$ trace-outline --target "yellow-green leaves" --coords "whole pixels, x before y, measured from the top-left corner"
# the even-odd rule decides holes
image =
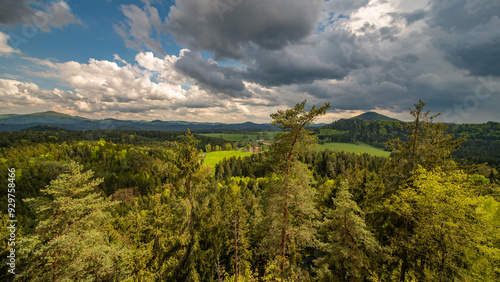
[[[491,238],[491,234],[487,234],[491,229],[487,227],[486,217],[478,212],[481,206],[488,206],[481,196],[475,195],[474,183],[463,171],[449,171],[445,172],[440,170],[428,171],[420,167],[416,171],[410,186],[404,187],[394,196],[392,201],[389,205],[389,209],[404,218],[407,226],[412,226],[412,233],[402,233],[394,240],[403,240],[409,255],[415,260],[411,263],[416,267],[408,273],[418,280],[441,281],[452,279],[471,279],[474,275],[474,265],[477,258],[487,254],[482,253],[488,243],[485,238]],[[494,207],[494,203],[490,203],[490,207]],[[490,253],[494,249],[489,248]]]

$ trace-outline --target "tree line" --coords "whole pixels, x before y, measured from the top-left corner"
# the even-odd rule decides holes
[[[387,150],[392,150],[386,143],[391,140],[398,138],[402,140],[408,140],[410,133],[405,126],[405,122],[381,120],[371,121],[360,119],[341,119],[317,129],[313,130],[318,137],[320,143],[335,142],[353,143],[362,142]],[[452,152],[452,156],[458,161],[470,164],[487,163],[496,170],[495,176],[500,168],[500,123],[496,122],[488,122],[483,124],[447,124],[446,132],[451,135],[456,139],[464,137],[461,147]]]

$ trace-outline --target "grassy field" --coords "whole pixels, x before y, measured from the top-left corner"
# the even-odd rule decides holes
[[[375,147],[362,143],[358,144],[344,143],[325,143],[318,146],[313,150],[320,151],[327,149],[334,151],[342,151],[361,154],[365,153],[376,156],[388,157],[391,153]],[[235,133],[214,133],[200,134],[206,136],[222,138],[234,142],[251,140],[255,140],[259,138],[267,140],[264,142],[273,142],[272,138],[281,132],[279,131],[270,131],[266,132],[253,132],[245,134]],[[250,152],[245,152],[240,150],[238,151],[219,151],[207,153],[204,161],[207,166],[213,167],[224,158],[227,158],[235,156],[239,156],[243,157],[253,154]],[[268,146],[264,146],[266,150]]]
[[[361,143],[359,145],[355,144],[347,143],[327,143],[319,145],[313,150],[320,151],[327,149],[334,151],[342,151],[363,154],[361,153],[366,153],[371,155],[378,156],[388,157],[391,153],[378,148],[377,148],[367,144]]]
[[[255,141],[260,136],[261,139],[265,139],[267,141],[272,140],[273,137],[282,132],[278,131],[268,131],[266,132],[253,132],[245,134],[235,133],[213,133],[199,134],[202,135],[212,137],[222,138],[233,142],[236,142],[244,140],[248,140],[250,139]]]
[[[252,154],[252,152],[234,151],[218,151],[214,152],[210,152],[206,154],[204,161],[205,164],[210,166],[210,167],[214,168],[216,164],[224,158],[227,158],[235,156],[240,156],[242,157],[247,156]]]

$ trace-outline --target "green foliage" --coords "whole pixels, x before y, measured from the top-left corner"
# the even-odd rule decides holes
[[[313,144],[316,142],[316,137],[311,135],[311,131],[307,130],[306,128],[313,123],[318,116],[325,114],[327,109],[331,106],[327,103],[319,108],[312,107],[309,112],[305,112],[305,106],[306,100],[298,104],[293,108],[285,111],[278,110],[277,113],[271,114],[272,121],[270,125],[277,126],[284,131],[275,137],[277,141],[271,148],[272,153],[275,157],[274,162],[279,166],[276,166],[279,170],[282,165],[286,175],[289,168],[289,164],[296,154],[308,149]]]
[[[82,172],[82,166],[72,162],[67,165],[67,171],[59,176],[45,189],[41,190],[42,196],[23,200],[32,205],[36,212],[36,219],[38,223],[31,234],[19,239],[19,244],[23,247],[18,249],[23,272],[16,275],[15,279],[35,281],[64,280],[106,280],[119,279],[121,273],[120,258],[124,253],[124,247],[118,242],[113,229],[109,221],[110,215],[109,210],[116,204],[96,193],[95,189],[102,179],[90,180],[93,175],[92,171]]]
[[[367,226],[364,219],[364,213],[352,199],[352,195],[348,192],[348,185],[346,181],[342,181],[333,201],[333,207],[325,210],[324,215],[324,220],[320,225],[319,231],[322,237],[320,249],[326,254],[315,261],[318,267],[318,279],[321,281],[342,281],[359,279],[368,276],[371,263],[376,261],[381,255],[381,248],[374,235],[370,231]]]
[[[410,133],[400,126],[409,124],[407,123],[395,121],[352,119],[340,119],[330,124],[314,129],[316,135],[319,139],[319,144],[334,142],[349,143],[363,142],[379,148],[390,150],[386,143],[387,141],[399,138],[400,140],[407,141]],[[448,128],[445,133],[456,136],[453,140],[457,140],[464,137],[466,138],[458,149],[451,154],[458,161],[469,163],[487,163],[500,171],[500,150],[498,150],[500,143],[500,123],[496,122],[488,122],[483,124],[447,124]]]
[[[199,135],[216,138],[221,138],[228,141],[237,142],[246,141],[244,142],[254,141],[258,139],[272,140],[274,136],[278,135],[281,132],[277,131],[271,131],[267,132],[250,132],[246,133],[242,132],[237,132],[215,133],[204,133]]]
[[[413,177],[412,186],[399,191],[390,205],[390,209],[405,219],[408,225],[413,227],[411,233],[406,233],[394,238],[404,244],[409,254],[413,259],[409,273],[416,279],[420,281],[448,281],[457,279],[467,281],[474,279],[485,281],[493,278],[490,270],[489,276],[484,276],[487,272],[479,273],[474,271],[475,259],[491,255],[491,252],[498,254],[498,245],[494,247],[485,239],[490,236],[485,236],[489,228],[483,228],[488,224],[477,211],[482,199],[474,194],[469,178],[463,172],[457,171],[446,173],[442,171],[428,171],[420,167]],[[491,266],[491,261],[482,260],[482,263],[487,263]]]
[[[7,133],[0,137],[0,172],[16,167],[16,199],[30,199],[16,205],[18,257],[16,264],[17,280],[22,281],[116,281],[383,281],[500,281],[500,225],[498,172],[494,165],[456,165],[451,157],[459,142],[450,136],[451,132],[489,142],[496,138],[496,123],[473,126],[453,125],[447,131],[444,125],[433,123],[433,117],[423,111],[423,101],[410,111],[418,122],[408,123],[406,130],[399,129],[397,122],[385,121],[341,120],[331,127],[320,129],[320,140],[349,137],[348,142],[400,137],[390,145],[393,150],[389,158],[327,150],[310,151],[316,141],[308,129],[311,122],[326,111],[327,105],[306,111],[304,102],[290,109],[273,113],[273,123],[282,129],[273,146],[260,153],[220,150],[226,141],[188,134],[183,135],[148,131],[62,131],[51,128],[39,128],[34,132]],[[270,139],[276,132],[240,132],[243,141],[227,143],[232,147],[259,146],[248,143],[248,139]],[[5,215],[0,214],[4,228],[0,236],[7,237]],[[212,169],[206,165],[212,156],[219,158]],[[2,250],[5,255],[8,248],[3,240]],[[4,189],[1,195],[6,203],[7,194]],[[5,263],[1,270],[7,274]]]
[[[425,103],[421,101],[415,105],[415,109],[410,109],[410,112],[415,118],[414,122],[406,124],[406,128],[410,133],[409,138],[406,142],[399,139],[392,140],[387,144],[392,150],[388,163],[387,171],[392,181],[392,189],[395,189],[402,185],[411,178],[415,170],[420,166],[428,170],[438,167],[445,169],[449,169],[454,165],[450,156],[452,152],[458,148],[463,140],[462,139],[452,140],[452,136],[446,132],[447,126],[441,123],[433,123],[433,119],[439,115],[431,116],[429,111],[423,112]]]
[[[410,112],[414,118],[414,122],[406,124],[405,128],[409,133],[408,140],[392,139],[388,144],[392,151],[384,170],[386,186],[385,197],[394,200],[391,196],[403,189],[414,188],[415,175],[419,167],[432,171],[438,168],[445,171],[452,171],[454,164],[450,156],[451,152],[457,148],[462,140],[453,141],[452,136],[446,133],[446,126],[440,123],[434,124],[433,120],[437,115],[431,116],[429,112],[423,112],[425,102],[419,101]],[[394,256],[398,258],[398,262],[390,265],[391,269],[397,268],[400,261],[399,281],[405,281],[407,273],[411,270],[418,267],[413,263],[418,260],[417,254],[412,252],[407,240],[402,238],[409,238],[415,231],[415,225],[408,221],[408,218],[401,214],[382,209],[377,215],[379,219],[374,219],[380,227],[379,232],[383,234],[382,241],[392,248]],[[392,205],[398,206],[394,201]]]
[[[274,168],[278,175],[271,178],[273,179],[267,189],[263,204],[264,212],[267,216],[264,221],[266,232],[269,236],[263,242],[267,250],[273,250],[275,246],[279,246],[279,258],[281,277],[292,277],[295,272],[295,267],[299,260],[301,249],[314,244],[314,230],[312,222],[317,213],[313,203],[314,193],[311,189],[310,184],[312,179],[306,166],[295,160],[297,153],[308,149],[317,139],[305,128],[313,123],[318,116],[324,114],[329,107],[329,102],[319,108],[312,107],[309,113],[305,111],[305,100],[291,109],[284,111],[280,110],[271,115],[272,119],[271,125],[277,126],[285,132],[275,137],[277,141],[272,145],[270,155]],[[281,232],[279,240],[275,237]]]
[[[302,259],[300,251],[306,248],[315,246],[315,232],[313,224],[319,215],[314,205],[314,198],[315,192],[310,186],[312,182],[312,177],[311,173],[304,164],[295,161],[291,164],[289,179],[289,183],[284,176],[275,175],[270,177],[264,188],[263,196],[261,198],[261,204],[264,216],[261,223],[262,233],[266,235],[262,239],[260,252],[272,259],[282,251],[282,231],[286,229],[286,252],[289,262],[291,268],[297,265]],[[285,219],[284,215],[284,210],[287,211]]]
[[[401,130],[400,125],[403,122],[397,121],[377,120],[371,121],[362,119],[353,118],[349,119],[341,119],[329,124],[314,130],[319,139],[319,143],[339,142],[344,143],[350,143],[363,142],[379,148],[387,149],[386,144],[387,141],[395,138],[406,139],[407,135]]]

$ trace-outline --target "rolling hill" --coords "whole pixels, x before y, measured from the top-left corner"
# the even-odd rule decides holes
[[[213,132],[227,130],[244,130],[257,131],[276,130],[276,128],[268,124],[260,124],[249,122],[236,124],[216,123],[176,121],[159,121],[161,120],[149,121],[121,120],[108,118],[109,119],[96,120],[73,116],[51,111],[45,112],[21,115],[15,115],[11,114],[5,115],[0,115],[0,131],[17,131],[40,126],[55,126],[67,130],[113,129],[136,130],[151,130],[174,131],[184,131],[188,129],[197,132]]]
[[[370,121],[382,120],[393,121],[400,121],[400,120],[393,118],[388,117],[384,115],[376,113],[377,112],[367,112],[352,118],[353,119],[362,119]]]

